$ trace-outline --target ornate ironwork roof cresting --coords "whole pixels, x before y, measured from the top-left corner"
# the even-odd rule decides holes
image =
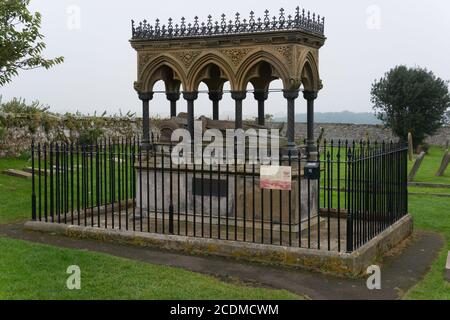
[[[236,34],[243,34],[265,32],[279,31],[298,30],[324,36],[324,27],[325,19],[319,15],[306,11],[297,7],[294,15],[285,15],[285,10],[281,8],[278,15],[271,18],[268,10],[265,10],[265,14],[263,18],[259,17],[255,19],[255,14],[252,10],[248,19],[242,19],[240,14],[236,13],[234,19],[227,21],[225,14],[222,14],[220,21],[213,21],[212,17],[210,14],[206,22],[199,22],[199,17],[195,15],[193,23],[186,23],[185,17],[181,18],[180,24],[174,24],[172,18],[169,18],[167,25],[161,25],[158,18],[152,26],[146,19],[136,25],[134,20],[132,20],[132,39],[140,40],[159,40],[177,38],[188,38],[214,36],[222,36]]]

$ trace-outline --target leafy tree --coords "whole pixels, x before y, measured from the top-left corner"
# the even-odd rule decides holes
[[[46,46],[42,41],[44,37],[39,31],[41,23],[41,15],[37,12],[33,14],[27,8],[29,4],[30,0],[0,0],[0,87],[11,81],[13,77],[18,75],[19,70],[28,70],[43,67],[47,69],[63,62],[64,58],[60,57],[52,59],[44,59],[41,54]]]
[[[384,77],[373,83],[371,91],[371,99],[378,118],[398,136],[403,141],[407,141],[408,135],[408,131],[412,133],[415,148],[423,142],[427,135],[432,135],[444,124],[448,121],[447,111],[450,107],[450,96],[448,88],[448,82],[436,77],[433,72],[427,70],[419,67],[411,68],[404,66],[397,66],[385,74]]]

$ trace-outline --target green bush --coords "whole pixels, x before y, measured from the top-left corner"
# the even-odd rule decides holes
[[[103,135],[103,130],[99,128],[93,127],[95,128],[85,128],[84,127],[82,131],[80,131],[78,141],[83,145],[95,145],[100,137]]]
[[[25,122],[31,134],[34,134],[40,126],[51,127],[54,122],[55,115],[49,112],[49,107],[43,105],[38,101],[34,101],[30,104],[26,103],[25,99],[15,98],[3,104],[0,97],[0,124],[5,130],[9,127],[21,127]]]
[[[19,160],[28,161],[31,159],[31,152],[28,150],[24,151],[18,156],[18,158]]]

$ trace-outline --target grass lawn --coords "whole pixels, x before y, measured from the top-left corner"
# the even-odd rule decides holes
[[[151,265],[91,252],[63,249],[0,238],[1,253],[0,258],[0,299],[107,299],[111,298],[126,299],[242,299],[287,299],[299,297],[284,291],[278,291],[225,283],[214,278],[174,268]],[[409,197],[409,211],[413,215],[416,229],[437,231],[445,237],[447,245],[433,265],[431,270],[422,281],[406,294],[407,299],[450,299],[450,285],[444,281],[444,266],[447,253],[450,249],[450,198],[437,197],[429,195],[415,195]],[[0,174],[0,224],[26,220],[30,218],[30,197],[31,181],[15,178]],[[443,152],[442,148],[432,147],[423,162],[415,181],[442,183],[450,184],[450,168],[442,178],[434,176],[439,166]],[[73,264],[80,265],[82,272],[82,291],[70,291],[66,289],[65,282],[68,276],[65,272],[67,267]],[[11,168],[21,169],[27,165],[27,161],[18,159],[0,159],[0,171]],[[449,189],[438,189],[414,187],[409,191],[428,193],[450,193]]]
[[[441,253],[439,257],[434,263],[431,270],[427,275],[424,280],[409,291],[406,296],[407,299],[441,299],[450,300],[450,286],[444,279],[444,271],[447,254],[450,249],[450,198],[446,198],[423,195],[415,195],[409,197],[409,210],[414,218],[414,228],[419,229],[437,231],[444,236],[447,244]],[[426,182],[446,184],[450,184],[450,168],[448,168],[443,177],[436,177],[435,175],[440,165],[444,149],[433,146],[425,157],[414,181],[417,182]],[[409,192],[433,193],[450,194],[450,189],[432,188],[410,187]],[[408,165],[412,167],[412,161]]]
[[[423,161],[415,178],[414,181],[417,182],[439,183],[444,184],[450,184],[450,168],[448,168],[442,177],[436,177],[435,175],[438,170],[440,166],[445,149],[444,147],[431,146]],[[412,166],[414,162],[409,162],[409,170]]]
[[[1,172],[8,169],[22,169],[30,164],[25,160],[15,159],[0,159],[0,224],[10,223],[29,219],[31,216],[31,197],[30,193],[31,187],[31,180],[21,179],[5,175]]]
[[[410,211],[414,218],[414,228],[426,230],[436,231],[442,234],[445,238],[447,244],[441,252],[439,257],[433,264],[430,272],[426,275],[425,279],[409,291],[406,296],[407,299],[439,299],[450,300],[450,284],[444,280],[444,269],[448,251],[450,251],[450,213],[449,209],[450,203],[450,198],[444,198],[428,196],[410,196],[409,201],[409,205]]]
[[[76,250],[63,249],[42,245],[32,244],[25,242],[0,238],[0,245],[2,252],[0,259],[0,299],[212,299],[298,299],[299,297],[286,291],[261,288],[255,288],[222,282],[214,278],[176,268],[152,265],[102,254]],[[67,290],[66,285],[67,277],[66,270],[69,265],[78,265],[81,270],[81,290]]]
[[[250,287],[240,284],[230,284],[211,277],[175,268],[147,264],[102,254],[77,250],[55,248],[50,246],[38,245],[20,241],[0,238],[0,299],[212,299],[299,299],[300,297],[286,291]],[[30,219],[31,211],[30,199],[31,181],[5,175],[0,173],[0,224],[11,223]],[[66,269],[70,265],[79,265],[82,273],[82,291],[72,291],[67,289],[65,283],[67,279]],[[29,164],[26,160],[14,159],[0,159],[0,172],[6,169],[22,169]]]

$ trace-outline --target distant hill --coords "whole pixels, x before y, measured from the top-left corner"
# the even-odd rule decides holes
[[[368,112],[357,113],[348,111],[344,111],[340,112],[315,112],[315,123],[341,123],[364,124],[381,124],[381,121],[376,118],[375,114]],[[295,121],[298,122],[306,122],[306,114],[302,113],[300,114],[296,114]],[[280,117],[276,115],[273,119],[274,122],[282,122],[286,121],[286,117]]]

